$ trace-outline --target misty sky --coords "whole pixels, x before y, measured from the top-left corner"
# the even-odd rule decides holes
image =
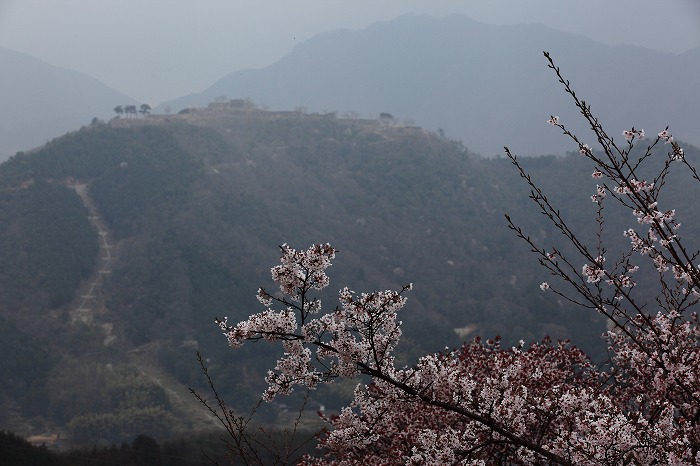
[[[428,14],[439,17],[454,13],[462,13],[476,20],[492,24],[541,23],[553,28],[587,36],[608,44],[634,44],[672,53],[680,53],[700,45],[700,0],[355,0],[0,0],[0,46],[27,53],[55,65],[83,72],[138,100],[152,105],[187,94],[201,91],[229,72],[269,65],[289,52],[294,46],[316,34],[340,28],[361,29],[374,22],[388,20],[403,14]]]

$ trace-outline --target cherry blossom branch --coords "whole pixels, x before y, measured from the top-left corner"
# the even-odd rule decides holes
[[[521,166],[517,158],[506,147],[506,153],[531,188],[530,197],[585,261],[593,261],[593,266],[585,264],[581,273],[559,252],[558,256],[570,270],[564,270],[545,249],[537,245],[507,216],[508,226],[538,254],[538,261],[551,273],[573,287],[573,296],[568,301],[581,304],[579,298],[589,303],[586,307],[600,306],[599,310],[615,327],[607,334],[615,350],[612,369],[621,394],[630,390],[646,401],[634,409],[645,409],[646,423],[668,422],[669,406],[678,413],[690,408],[695,424],[700,420],[700,390],[697,378],[687,373],[685,367],[669,357],[675,351],[670,342],[682,335],[688,339],[685,353],[674,355],[684,361],[698,361],[698,341],[697,318],[695,313],[684,316],[684,312],[700,301],[700,268],[692,264],[700,255],[700,251],[692,252],[684,245],[677,232],[681,224],[675,219],[675,210],[658,210],[659,195],[675,162],[679,162],[690,172],[693,179],[700,182],[699,172],[686,161],[682,150],[665,127],[634,162],[631,156],[636,141],[644,138],[644,131],[633,128],[622,132],[628,146],[622,150],[604,130],[585,102],[580,100],[546,51],[547,62],[588,123],[603,151],[595,152],[567,129],[555,115],[548,122],[559,129],[579,146],[579,153],[594,163],[593,179],[606,179],[591,198],[598,206],[596,213],[598,257],[594,258]],[[630,228],[625,233],[631,244],[631,250],[624,253],[610,271],[604,268],[602,199],[607,194],[633,213],[639,224],[649,226],[645,237]],[[647,304],[637,304],[633,295],[635,284],[629,272],[639,268],[631,263],[632,251],[651,258],[658,273],[660,292],[655,300],[660,310],[656,315],[646,312]],[[636,175],[643,165],[653,157],[653,150],[662,140],[671,145],[671,150],[650,184]],[[700,434],[689,435],[689,449],[695,462],[700,461],[695,455],[700,449]],[[613,288],[615,299],[600,298],[603,280]],[[548,282],[541,284],[543,290],[553,289]],[[672,271],[674,282],[669,282],[667,271]],[[687,422],[678,426],[688,433],[688,426]],[[555,290],[559,296],[568,297],[567,293]],[[649,393],[654,393],[660,398],[654,399]]]
[[[375,369],[359,364],[361,368],[361,372],[386,382],[397,388],[406,394],[417,398],[429,405],[437,407],[449,412],[453,412],[477,422],[487,427],[509,441],[511,444],[521,446],[538,454],[562,466],[572,466],[573,464],[564,458],[549,451],[534,443],[514,434],[507,429],[502,427],[490,417],[483,416],[454,404],[445,402],[428,395],[408,384],[399,381]]]

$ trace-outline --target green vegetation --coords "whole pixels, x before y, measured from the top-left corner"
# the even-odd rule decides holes
[[[2,379],[0,386],[0,406],[8,397],[18,401],[24,414],[29,416],[42,415],[46,410],[46,402],[48,398],[46,388],[46,382],[55,360],[46,350],[41,342],[19,328],[10,320],[0,317],[0,368]]]
[[[92,268],[98,247],[95,233],[89,222],[87,212],[77,195],[73,191],[40,178],[31,178],[26,181],[23,189],[3,190],[0,194],[0,263],[4,264],[0,269],[0,291],[4,311],[10,314],[20,313],[24,309],[54,308],[63,305],[72,299],[74,291],[80,279]]]
[[[0,431],[0,460],[4,466],[25,466],[29,465],[52,466],[92,466],[101,464],[127,466],[207,466],[212,464],[211,459],[223,464],[226,460],[224,448],[219,432],[208,432],[175,438],[165,441],[159,441],[148,435],[137,435],[131,441],[109,446],[73,449],[66,451],[51,450],[43,445],[39,446],[33,445],[23,438],[10,432]],[[285,435],[274,428],[269,431],[271,439],[280,443],[285,442]],[[261,449],[260,458],[266,464],[274,464],[274,454]],[[311,442],[300,449],[301,453],[314,451],[315,442]],[[302,432],[299,437],[310,436],[310,432]]]
[[[342,120],[331,116],[247,109],[125,119],[88,127],[55,140],[31,154],[18,154],[0,166],[0,345],[10,345],[0,369],[4,384],[0,396],[18,398],[27,410],[31,401],[52,426],[69,426],[76,440],[113,442],[138,433],[165,433],[173,409],[161,389],[142,376],[130,375],[122,388],[105,368],[131,364],[126,351],[157,342],[153,363],[183,384],[202,388],[194,352],[196,348],[209,360],[210,371],[221,394],[235,406],[249,407],[264,384],[258,367],[269,367],[274,357],[263,343],[235,352],[229,351],[212,319],[227,316],[234,322],[263,309],[254,297],[258,286],[271,283],[268,266],[277,260],[271,245],[286,243],[298,247],[328,241],[338,248],[341,259],[329,271],[334,289],[344,283],[359,292],[379,288],[397,289],[409,281],[416,285],[403,314],[405,334],[400,355],[408,363],[418,355],[460,343],[454,328],[474,329],[464,337],[501,335],[506,345],[521,339],[570,338],[600,360],[606,355],[599,339],[603,324],[537,288],[546,278],[506,225],[503,214],[509,212],[525,230],[552,238],[554,231],[531,210],[523,186],[510,182],[513,171],[507,159],[480,159],[459,144],[420,129],[363,120]],[[113,323],[117,344],[106,348],[100,328],[71,323],[69,315],[79,281],[91,272],[98,257],[98,238],[79,196],[65,184],[84,183],[115,241],[115,259],[102,291],[108,310],[102,321]],[[547,156],[525,160],[528,169],[587,241],[595,241],[595,232],[584,226],[595,211],[576,211],[595,189],[588,165],[577,154],[561,158]],[[668,192],[686,220],[698,220],[697,204],[683,197],[685,180],[675,180]],[[324,394],[332,404],[347,396],[347,387],[337,386]],[[630,218],[611,218],[608,232],[628,229]],[[29,361],[38,361],[29,372],[15,373]],[[698,150],[688,146],[685,157],[698,159]],[[337,299],[332,290],[323,295],[327,303]],[[146,431],[125,429],[132,422]],[[700,233],[684,227],[685,235]]]
[[[105,443],[123,442],[140,433],[145,432],[161,437],[169,435],[173,426],[179,423],[169,411],[170,403],[164,390],[143,375],[133,366],[110,366],[84,365],[76,361],[63,361],[59,367],[61,376],[55,376],[47,383],[50,389],[48,412],[52,418],[66,425],[72,441],[77,444],[87,444],[98,441]]]
[[[22,437],[10,432],[0,431],[0,459],[4,466],[20,466],[31,465],[54,466],[68,466],[68,463],[54,453],[50,451],[44,446],[34,446]]]

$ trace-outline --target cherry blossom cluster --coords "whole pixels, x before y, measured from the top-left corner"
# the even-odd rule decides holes
[[[298,301],[304,290],[315,289],[319,290],[328,286],[328,278],[324,270],[331,265],[331,261],[335,256],[335,249],[326,243],[313,245],[308,251],[297,251],[285,244],[281,245],[282,255],[280,260],[281,264],[272,268],[272,279],[278,283],[282,292],[290,296],[294,301]]]
[[[598,185],[596,187],[596,194],[592,195],[591,198],[592,202],[596,203],[600,203],[602,199],[603,198],[604,198],[606,194],[606,190],[604,186]],[[594,174],[595,176],[595,171]]]
[[[582,268],[582,273],[586,278],[588,283],[596,283],[600,281],[605,275],[605,271],[602,267],[603,262],[605,262],[605,258],[602,256],[598,256],[595,261],[595,265],[584,264]]]
[[[239,323],[234,326],[229,326],[227,316],[222,320],[217,319],[215,322],[226,333],[230,347],[240,347],[246,340],[250,340],[263,338],[273,342],[276,338],[276,335],[293,331],[297,328],[296,316],[294,312],[289,309],[277,312],[269,309],[264,312],[252,315],[245,321]]]
[[[666,144],[670,144],[670,143],[674,142],[674,139],[667,129],[666,129],[658,133],[658,137],[662,140],[664,140]]]
[[[658,445],[664,451],[666,464],[696,464],[700,459],[700,428],[697,421],[700,416],[700,375],[698,371],[700,364],[700,325],[696,312],[684,317],[676,310],[658,313],[654,316],[639,316],[635,318],[637,326],[627,335],[621,330],[609,331],[607,336],[614,351],[614,366],[610,375],[617,381],[616,390],[620,404],[636,414],[633,419],[648,438],[648,442]]]
[[[625,288],[629,288],[633,287],[636,283],[635,282],[630,275],[621,274],[613,279],[609,279],[605,281],[610,285],[616,284],[620,287]],[[634,272],[639,267],[635,267],[631,269],[629,269]]]
[[[671,161],[679,161],[684,160],[684,152],[680,145],[676,143],[672,135],[669,133],[668,128],[658,133],[658,139],[663,141],[667,144],[671,144],[672,148],[668,155]]]
[[[649,242],[640,237],[634,229],[630,228],[623,232],[623,235],[630,238],[631,244],[632,249],[644,255],[648,255],[653,250]]]
[[[634,141],[632,140],[636,138],[639,139],[643,139],[645,135],[645,133],[643,129],[639,130],[635,130],[633,127],[631,130],[626,130],[622,133],[625,139],[629,142]]]
[[[285,244],[282,248],[281,264],[271,269],[272,278],[280,287],[283,297],[277,297],[260,288],[257,294],[258,300],[268,309],[234,325],[229,325],[227,318],[215,321],[227,337],[230,347],[240,347],[245,341],[264,339],[271,342],[282,342],[284,354],[267,376],[268,387],[263,397],[269,401],[279,394],[290,394],[296,384],[313,388],[320,382],[341,376],[351,377],[361,372],[388,371],[393,367],[393,350],[401,335],[400,323],[397,319],[397,313],[405,304],[404,292],[412,289],[409,284],[400,291],[381,291],[357,295],[346,287],[339,292],[339,306],[333,311],[314,318],[321,310],[321,301],[310,296],[310,291],[324,289],[330,282],[325,272],[335,255],[335,249],[328,244],[315,244],[305,251],[298,251]],[[282,310],[271,309],[272,304],[283,306]]]
[[[555,344],[548,340],[523,347],[501,349],[497,340],[484,342],[478,339],[457,350],[422,357],[415,367],[397,372],[398,384],[381,379],[366,387],[357,387],[353,404],[328,420],[333,426],[321,440],[327,455],[323,458],[307,458],[304,464],[313,465],[400,464],[493,464],[497,458],[512,464],[542,464],[542,451],[550,453],[561,464],[593,465],[608,464],[651,464],[689,457],[683,450],[684,442],[670,455],[660,442],[673,426],[673,410],[663,407],[656,419],[624,408],[630,394],[611,385],[601,383],[601,376],[581,351],[563,342]],[[528,449],[512,441],[513,435],[532,448]]]
[[[322,459],[307,458],[307,464],[351,465],[361,463],[380,464],[475,464],[498,455],[510,455],[519,449],[506,441],[492,444],[494,434],[491,427],[464,414],[480,413],[502,429],[509,429],[523,437],[538,438],[551,427],[541,413],[560,395],[563,386],[585,387],[595,379],[595,373],[582,352],[564,343],[554,345],[548,340],[532,345],[525,351],[522,346],[501,350],[498,340],[483,342],[479,339],[459,349],[425,356],[413,367],[397,371],[392,382],[379,377],[371,385],[357,388],[353,405],[329,420],[333,427],[321,441],[328,455]]]

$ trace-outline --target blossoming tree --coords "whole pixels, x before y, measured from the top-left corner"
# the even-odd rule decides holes
[[[502,349],[499,340],[475,340],[457,349],[424,356],[412,366],[398,367],[392,354],[401,336],[401,322],[397,319],[411,284],[398,291],[378,291],[359,295],[346,288],[339,291],[339,304],[327,312],[314,293],[330,284],[326,271],[337,252],[329,244],[317,244],[302,252],[283,244],[280,264],[271,269],[281,294],[259,289],[257,297],[266,310],[234,325],[216,320],[233,348],[259,338],[283,345],[284,354],[267,376],[266,401],[291,392],[295,386],[314,387],[341,377],[370,376],[371,384],[358,383],[352,403],[328,421],[331,428],[321,437],[322,458],[305,457],[302,462],[309,465],[394,464],[516,464],[605,465],[700,464],[700,326],[693,308],[700,298],[700,268],[693,263],[699,256],[683,243],[673,206],[662,206],[660,195],[672,168],[686,169],[697,182],[700,178],[666,128],[648,142],[647,150],[634,149],[645,137],[644,131],[633,128],[624,132],[622,146],[606,133],[585,102],[579,99],[546,52],[548,63],[588,124],[599,147],[596,151],[573,134],[553,115],[548,122],[570,137],[593,166],[592,177],[598,184],[591,198],[595,204],[598,239],[592,247],[581,240],[521,166],[517,157],[506,147],[506,153],[531,189],[530,197],[572,247],[573,254],[540,246],[507,217],[509,227],[529,245],[554,280],[543,282],[540,288],[600,314],[609,321],[606,337],[611,355],[609,364],[597,368],[583,352],[565,342],[544,341]],[[619,257],[608,257],[603,238],[605,203],[611,199],[631,212],[636,220],[623,234],[631,243]],[[635,296],[636,279],[642,267],[651,267],[661,287],[655,303],[640,303]],[[654,147],[664,143],[670,148],[666,158],[651,180],[639,179],[645,164],[651,160]]]

